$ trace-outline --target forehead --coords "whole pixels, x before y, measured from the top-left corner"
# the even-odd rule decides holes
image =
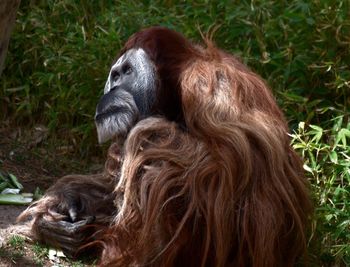
[[[116,60],[114,64],[113,62],[112,68],[121,64],[125,61],[128,60],[142,59],[146,57],[147,57],[146,52],[141,48],[134,48],[128,50],[117,59],[117,62]]]

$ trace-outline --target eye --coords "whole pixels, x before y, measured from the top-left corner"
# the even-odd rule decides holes
[[[129,64],[125,64],[122,68],[122,72],[127,75],[131,74],[132,73],[132,69]]]

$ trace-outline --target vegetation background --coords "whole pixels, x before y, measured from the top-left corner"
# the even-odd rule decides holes
[[[169,0],[165,1],[107,0],[96,1],[82,0],[22,0],[12,36],[0,85],[0,122],[10,121],[11,125],[30,127],[39,124],[45,125],[49,131],[48,142],[64,144],[74,147],[74,151],[82,158],[103,155],[104,148],[97,145],[93,119],[96,104],[103,88],[111,62],[125,40],[133,33],[142,28],[153,25],[162,25],[176,30],[195,41],[201,42],[201,33],[215,30],[214,39],[218,46],[240,56],[245,63],[267,80],[289,121],[293,146],[305,159],[304,167],[310,182],[315,205],[315,214],[309,234],[309,261],[312,266],[350,266],[350,123],[349,119],[350,87],[350,0],[291,0],[181,1]]]

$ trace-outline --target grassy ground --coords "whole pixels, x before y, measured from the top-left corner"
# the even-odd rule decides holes
[[[48,249],[50,248],[38,243],[30,243],[21,235],[12,235],[9,240],[5,248],[0,248],[0,260],[1,266],[26,267],[42,267],[47,266],[70,267],[82,267],[95,266],[95,265],[81,261],[73,261],[65,257],[57,256],[57,251]]]
[[[267,80],[273,89],[280,105],[289,119],[294,147],[305,158],[305,169],[311,184],[316,209],[310,236],[310,258],[315,266],[350,266],[350,128],[349,115],[350,93],[350,4],[348,0],[334,0],[312,1],[301,0],[279,1],[195,1],[190,4],[182,1],[117,1],[29,0],[22,1],[0,85],[0,118],[4,121],[10,119],[12,127],[20,125],[31,128],[40,123],[48,128],[47,143],[73,149],[78,156],[83,158],[100,157],[104,150],[97,146],[93,120],[95,105],[102,91],[109,66],[121,45],[134,32],[149,25],[163,25],[177,30],[196,41],[200,41],[200,31],[205,32],[216,30],[214,39],[219,46],[242,57],[243,61]]]

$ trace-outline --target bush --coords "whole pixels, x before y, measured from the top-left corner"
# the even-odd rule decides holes
[[[302,155],[305,161],[304,168],[308,174],[311,183],[315,206],[315,216],[313,219],[313,225],[310,236],[310,248],[314,251],[314,255],[318,257],[322,262],[332,264],[332,266],[348,266],[350,263],[350,158],[350,123],[343,124],[344,117],[340,116],[332,120],[334,126],[329,129],[324,129],[319,126],[313,125],[306,126],[304,122],[299,123],[298,129],[292,136],[294,149]]]

